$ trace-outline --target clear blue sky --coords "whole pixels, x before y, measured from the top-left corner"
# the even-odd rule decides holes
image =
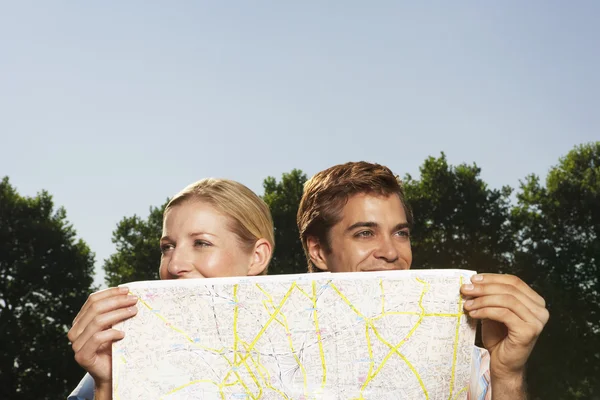
[[[399,174],[416,174],[425,157],[445,151],[452,164],[477,162],[490,186],[515,185],[530,172],[542,175],[576,144],[600,139],[600,23],[600,2],[528,1],[485,2],[317,1],[289,2],[153,1],[49,2],[5,1],[0,6],[0,176],[8,175],[21,194],[32,195],[44,188],[53,193],[56,203],[66,207],[70,221],[96,254],[98,270],[114,249],[110,234],[123,216],[147,215],[149,205],[157,205],[192,181],[209,176],[233,178],[262,194],[262,179],[298,168],[310,175],[336,163],[362,159],[386,164]]]

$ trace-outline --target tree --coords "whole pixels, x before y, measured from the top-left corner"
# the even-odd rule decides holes
[[[523,278],[546,299],[550,315],[550,320],[540,338],[530,360],[528,372],[532,398],[543,399],[549,398],[600,399],[600,142],[576,147],[559,161],[558,165],[551,169],[543,187],[537,176],[531,175],[523,182],[517,196],[518,204],[513,213],[514,224],[518,230],[518,250],[515,262],[516,273]]]
[[[268,177],[263,181],[264,193],[263,199],[269,207],[273,217],[275,229],[275,251],[269,269],[269,274],[307,273],[307,261],[300,240],[296,220],[297,211],[302,197],[304,184],[307,180],[307,176],[300,170],[294,169],[289,173],[283,173],[280,183],[273,177]]]
[[[489,189],[484,181],[480,177],[480,167],[462,164],[455,168],[448,164],[444,152],[439,158],[429,157],[420,168],[420,180],[413,179],[410,175],[406,175],[404,185],[408,205],[413,209],[414,225],[412,231],[413,263],[415,268],[424,269],[462,268],[486,272],[505,271],[509,268],[514,245],[510,223],[510,208],[509,197],[512,189],[504,187],[500,190]]]
[[[518,203],[514,206],[510,203],[511,188],[490,189],[480,176],[482,170],[474,164],[449,165],[444,154],[437,158],[429,157],[421,167],[419,180],[407,175],[404,184],[407,200],[413,211],[415,221],[412,233],[414,268],[465,268],[485,272],[502,272],[516,274],[546,299],[551,317],[539,340],[528,365],[528,383],[532,399],[567,399],[600,398],[600,289],[598,282],[600,257],[600,142],[578,147],[561,160],[549,173],[544,187],[536,176],[530,176],[523,182],[517,195]],[[133,280],[156,279],[160,254],[158,243],[161,232],[162,214],[163,207],[152,208],[146,221],[136,216],[124,218],[112,235],[118,251],[106,261],[107,283],[113,285]],[[276,245],[270,269],[271,274],[306,272],[306,261],[296,225],[296,215],[307,176],[295,169],[277,181],[274,177],[265,178],[263,198],[270,208],[274,220]]]
[[[94,269],[94,256],[84,242],[76,239],[76,232],[68,222],[64,208],[56,209],[51,196],[44,190],[33,198],[20,196],[5,176],[0,183],[0,339],[1,345],[0,368],[0,399],[64,399],[82,377],[83,371],[76,363],[67,336],[72,321],[90,293]]]
[[[116,229],[113,233],[112,241],[116,246],[116,251],[104,262],[104,269],[106,273],[105,281],[109,287],[133,281],[150,280],[158,279],[158,274],[161,256],[160,245],[160,239],[162,232],[163,211],[169,200],[159,207],[150,207],[149,217],[145,220],[136,215],[123,218],[118,224]]]

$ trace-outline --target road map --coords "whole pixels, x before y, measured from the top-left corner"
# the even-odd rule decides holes
[[[464,270],[411,270],[382,272],[332,273],[136,282],[125,284],[138,299],[138,315],[113,327],[125,332],[125,338],[113,344],[113,398],[117,400],[144,399],[409,399],[467,399],[476,324],[463,313],[463,301],[458,288],[476,272]]]

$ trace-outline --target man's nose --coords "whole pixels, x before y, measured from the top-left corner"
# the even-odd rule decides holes
[[[399,257],[399,253],[391,239],[392,238],[381,238],[378,243],[378,247],[374,253],[374,256],[378,259],[391,263],[397,261]]]
[[[183,278],[190,273],[193,269],[193,262],[188,258],[184,249],[175,248],[172,255],[167,268],[169,274],[175,278]]]

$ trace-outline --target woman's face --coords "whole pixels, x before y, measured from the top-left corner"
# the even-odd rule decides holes
[[[232,222],[230,218],[220,213],[208,203],[194,200],[189,200],[177,205],[167,211],[163,223],[163,231],[160,243],[162,254],[159,274],[161,279],[200,278],[235,276],[243,276],[260,273],[264,268],[257,272],[254,263],[256,255],[253,249],[244,249],[237,235],[230,230]]]

